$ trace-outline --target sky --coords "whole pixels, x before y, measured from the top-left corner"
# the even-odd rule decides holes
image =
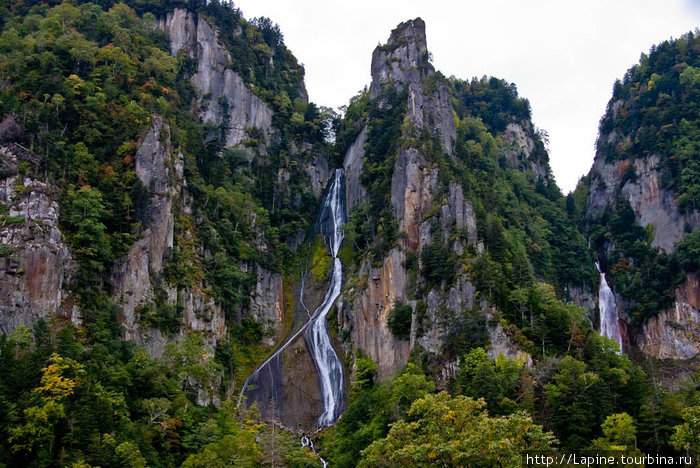
[[[578,180],[589,171],[594,157],[598,123],[611,96],[614,81],[623,77],[626,70],[638,62],[642,52],[648,52],[652,45],[679,36],[700,26],[700,0],[461,0],[372,0],[336,1],[322,0],[233,0],[246,19],[265,15],[280,26],[286,45],[305,67],[305,81],[310,100],[318,105],[336,108],[345,104],[370,82],[371,55],[376,45],[386,43],[392,29],[405,20],[420,17],[425,20],[428,49],[433,53],[433,66],[445,75],[465,79],[487,75],[504,79],[516,85],[520,96],[529,100],[535,125],[549,132],[550,164],[558,184],[565,194],[574,189]]]

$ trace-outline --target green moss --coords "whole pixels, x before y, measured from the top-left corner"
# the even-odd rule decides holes
[[[0,257],[6,257],[10,255],[16,251],[16,248],[4,243],[0,243]]]
[[[338,254],[338,256],[345,268],[349,267],[354,263],[355,259],[355,252],[352,247],[351,243],[346,241],[343,244]]]
[[[25,218],[21,216],[12,216],[0,215],[0,227],[10,227],[20,225],[24,223]]]
[[[323,239],[319,236],[313,241],[312,246],[310,264],[310,272],[312,275],[313,280],[320,283],[327,279],[332,263],[332,258],[327,248],[324,243]]]

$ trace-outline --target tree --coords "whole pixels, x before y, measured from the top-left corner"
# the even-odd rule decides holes
[[[214,402],[218,396],[222,370],[221,365],[215,361],[213,355],[204,346],[204,341],[201,335],[193,332],[188,334],[176,345],[171,343],[166,346],[165,357],[169,362],[185,390],[196,394],[199,399],[210,402]]]
[[[48,366],[43,369],[40,384],[31,392],[35,403],[24,410],[24,424],[9,429],[9,440],[12,444],[12,451],[17,452],[32,453],[40,450],[52,454],[55,441],[55,426],[66,417],[65,403],[72,396],[79,380],[85,378],[85,371],[82,365],[71,359],[62,357],[54,353],[50,358]]]
[[[501,414],[512,410],[514,403],[508,398],[514,396],[518,381],[521,376],[521,365],[514,361],[500,356],[496,363],[482,347],[474,349],[465,355],[457,373],[457,382],[463,394],[475,398],[485,398],[490,412]]]
[[[373,361],[371,357],[358,353],[355,360],[355,378],[352,384],[352,393],[355,394],[365,389],[372,387],[376,376],[377,364]]]
[[[587,365],[583,362],[577,360],[570,356],[566,356],[561,360],[559,373],[552,378],[553,382],[545,385],[546,402],[550,412],[548,418],[565,447],[574,449],[586,447],[590,437],[598,425],[598,421],[593,389],[600,379],[596,373],[587,372]]]
[[[110,257],[111,250],[109,243],[109,237],[106,231],[106,227],[102,220],[106,215],[102,194],[99,190],[86,185],[75,192],[73,197],[68,215],[68,221],[72,229],[71,241],[75,252],[81,260],[83,279],[87,282],[93,282],[101,277],[99,275],[105,267],[105,263]]]
[[[556,439],[533,422],[530,416],[522,411],[506,417],[491,418],[485,410],[485,401],[462,396],[452,398],[444,391],[436,395],[430,394],[414,402],[409,411],[406,419],[393,424],[387,437],[374,442],[362,452],[360,467],[395,467],[416,466],[477,467],[481,468],[511,466],[520,466],[522,454],[526,451],[551,450]]]
[[[593,441],[593,446],[600,450],[612,450],[629,451],[636,447],[636,428],[633,417],[626,413],[618,413],[607,417],[601,426],[604,436]]]
[[[405,371],[392,382],[390,389],[390,394],[389,403],[394,414],[397,419],[406,415],[413,402],[429,393],[433,391],[435,387],[432,381],[428,379],[418,366],[412,363],[408,363]]]
[[[199,453],[190,455],[181,466],[184,468],[215,468],[248,467],[259,466],[262,460],[262,453],[256,443],[256,433],[243,430],[235,435],[226,435],[217,442],[207,445],[203,451]]]
[[[670,439],[674,447],[679,450],[683,450],[687,453],[691,455],[696,459],[700,456],[700,405],[696,405],[683,410],[682,414],[683,418],[683,424],[674,427],[675,432]]]
[[[695,229],[690,233],[686,234],[676,246],[676,253],[680,266],[688,273],[696,273],[700,271],[700,229]]]
[[[387,324],[394,337],[402,340],[406,340],[410,338],[412,319],[412,313],[413,311],[411,306],[400,301],[396,301],[393,308],[388,313]]]

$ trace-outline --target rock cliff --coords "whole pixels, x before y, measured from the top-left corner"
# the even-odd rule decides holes
[[[456,130],[448,90],[441,75],[437,75],[431,63],[426,41],[425,22],[418,18],[400,24],[392,33],[386,44],[376,48],[372,55],[370,96],[373,100],[379,98],[387,87],[394,87],[399,91],[406,89],[408,93],[408,116],[418,134],[425,128],[430,132],[434,132],[439,136],[443,149],[447,154],[452,155]]]
[[[663,359],[688,359],[700,355],[700,279],[695,275],[690,275],[684,283],[675,290],[675,305],[673,309],[664,311],[654,317],[650,318],[636,338],[636,344],[643,353]]]
[[[607,162],[605,157],[600,155],[595,158],[591,173],[591,187],[588,199],[588,212],[590,216],[595,216],[606,208],[614,206],[618,196],[627,201],[633,209],[637,223],[644,227],[650,226],[653,231],[652,245],[668,253],[673,252],[675,244],[690,230],[700,227],[700,210],[680,212],[676,204],[674,193],[664,186],[659,166],[660,159],[658,155],[626,159],[614,162]],[[620,137],[613,131],[610,135],[601,135],[601,139],[616,144]]]
[[[171,145],[170,128],[160,118],[156,118],[140,144],[135,156],[135,172],[141,184],[149,190],[150,196],[144,209],[141,231],[126,256],[116,262],[112,274],[115,301],[120,307],[120,320],[125,331],[125,338],[132,340],[143,346],[154,356],[160,356],[168,339],[161,330],[139,324],[141,312],[157,308],[156,298],[162,290],[165,297],[161,299],[164,304],[182,311],[180,336],[192,331],[202,332],[208,347],[213,349],[218,339],[226,336],[225,318],[221,309],[205,291],[204,286],[177,289],[166,282],[163,277],[163,265],[171,255],[174,239],[175,211],[187,212],[183,159],[182,154],[174,152]]]
[[[632,106],[629,101],[613,97],[608,105],[607,114],[601,122],[601,130],[598,138],[596,155],[589,175],[590,189],[587,199],[587,215],[590,222],[605,217],[606,212],[611,213],[628,203],[634,215],[634,221],[648,232],[651,249],[657,249],[662,254],[673,255],[677,243],[688,233],[700,227],[700,211],[695,209],[679,209],[679,194],[669,180],[668,160],[674,158],[649,151],[638,150],[639,138],[634,134],[643,132],[641,128],[635,129],[624,121]],[[616,294],[618,311],[626,322],[625,327],[630,344],[635,345],[645,354],[659,358],[687,359],[699,355],[700,347],[697,332],[698,308],[697,297],[700,292],[696,276],[690,274],[675,291],[671,287],[666,295],[673,296],[675,303],[669,310],[654,310],[649,319],[640,326],[631,326],[632,316],[631,309],[638,303],[638,297]],[[610,234],[600,250],[603,256],[620,258],[620,238]],[[625,258],[623,264],[635,267],[639,259]],[[658,135],[657,142],[669,146],[670,142]]]
[[[52,184],[18,173],[18,163],[31,160],[33,155],[17,143],[0,144],[0,232],[0,333],[9,333],[20,325],[32,327],[39,319],[65,318],[80,324],[80,314],[73,304],[68,287],[76,267],[66,241],[59,228],[59,207],[56,200],[57,190]]]
[[[432,288],[424,296],[426,306],[420,319],[421,327],[418,331],[417,301],[413,299],[417,280],[409,277],[406,264],[407,252],[419,256],[424,248],[435,241],[462,256],[467,246],[477,251],[477,230],[475,214],[471,204],[465,200],[462,185],[450,182],[443,190],[439,170],[416,137],[422,134],[435,136],[440,146],[438,150],[448,157],[454,157],[456,127],[446,79],[433,69],[426,43],[425,23],[420,18],[400,24],[393,32],[387,43],[376,48],[372,57],[370,96],[381,108],[391,105],[383,99],[388,90],[407,91],[406,114],[402,128],[402,144],[395,155],[389,199],[401,235],[397,247],[392,248],[380,264],[364,259],[338,306],[339,327],[350,336],[352,344],[377,363],[377,373],[381,379],[389,378],[405,365],[412,349],[417,347],[440,356],[449,324],[442,317],[447,309],[455,318],[477,306],[476,289],[467,276],[460,277],[454,283]],[[365,126],[344,155],[348,212],[367,199],[367,191],[360,181],[368,131]],[[413,311],[413,322],[410,339],[402,340],[393,336],[387,322],[389,314],[398,302],[409,304]],[[443,363],[448,372],[450,363]]]
[[[258,149],[262,150],[271,143],[274,131],[272,125],[272,111],[262,100],[252,93],[241,77],[229,67],[233,57],[219,39],[218,32],[207,21],[184,9],[176,9],[159,22],[159,26],[166,34],[169,40],[172,55],[176,55],[181,51],[196,61],[196,72],[189,78],[198,94],[199,113],[203,121],[216,127],[225,129],[225,142],[227,146],[233,147],[245,142],[250,138],[257,137],[259,141]]]

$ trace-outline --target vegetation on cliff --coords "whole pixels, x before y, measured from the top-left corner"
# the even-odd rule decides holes
[[[683,226],[685,237],[678,242],[675,251],[663,251],[652,245],[654,225],[643,227],[636,222],[635,213],[622,192],[623,185],[636,182],[641,175],[634,164],[656,156],[659,161],[656,169],[660,174],[656,197],[665,190],[672,194],[673,206],[665,208],[689,214],[700,209],[700,131],[698,113],[700,93],[700,35],[690,32],[677,39],[667,41],[652,47],[648,54],[642,54],[639,64],[629,69],[622,80],[615,83],[612,97],[600,124],[600,134],[597,144],[597,157],[617,166],[619,181],[614,193],[615,201],[600,212],[589,216],[586,227],[593,249],[605,262],[605,269],[610,273],[614,289],[631,303],[629,314],[634,327],[640,327],[651,317],[671,307],[675,299],[675,290],[688,273],[697,273],[697,264],[689,258],[697,237],[690,224]],[[581,193],[589,191],[591,180],[585,177],[577,190]]]
[[[21,163],[19,175],[46,179],[58,189],[61,228],[79,265],[71,287],[83,321],[78,327],[66,320],[40,321],[31,329],[22,326],[0,340],[0,397],[2,401],[0,466],[177,466],[184,462],[192,467],[239,449],[256,464],[263,457],[259,435],[275,429],[247,422],[256,418],[238,413],[235,424],[221,420],[236,406],[229,402],[227,412],[192,404],[202,397],[209,402],[234,393],[250,364],[261,361],[267,352],[260,343],[264,327],[245,315],[254,282],[253,263],[277,272],[297,267],[283,239],[311,227],[317,203],[300,164],[308,157],[290,149],[294,141],[323,145],[324,115],[304,98],[303,69],[283,44],[279,29],[264,17],[248,23],[232,5],[215,2],[81,2],[27,1],[2,3],[0,43],[0,116],[13,118],[21,129],[18,142],[40,157],[39,165]],[[175,238],[152,304],[136,309],[138,323],[176,337],[182,328],[181,306],[168,303],[164,287],[203,289],[223,309],[230,334],[219,342],[214,356],[197,333],[185,337],[157,361],[121,338],[118,304],[113,303],[111,277],[114,261],[126,254],[148,220],[154,187],[141,184],[135,172],[135,158],[141,139],[157,118],[169,129],[160,133],[173,154],[182,153],[189,206],[175,205]],[[195,92],[189,81],[192,64],[186,53],[171,57],[168,41],[156,22],[175,7],[191,8],[226,31],[222,40],[234,51],[237,62],[232,65],[273,109],[279,138],[262,154],[252,142],[247,150],[224,148],[223,129],[204,124],[191,111]],[[302,467],[309,458],[288,435],[278,435],[270,443],[279,445],[275,460],[298,457]],[[301,195],[293,199],[276,194],[278,170],[288,170],[290,190]]]

